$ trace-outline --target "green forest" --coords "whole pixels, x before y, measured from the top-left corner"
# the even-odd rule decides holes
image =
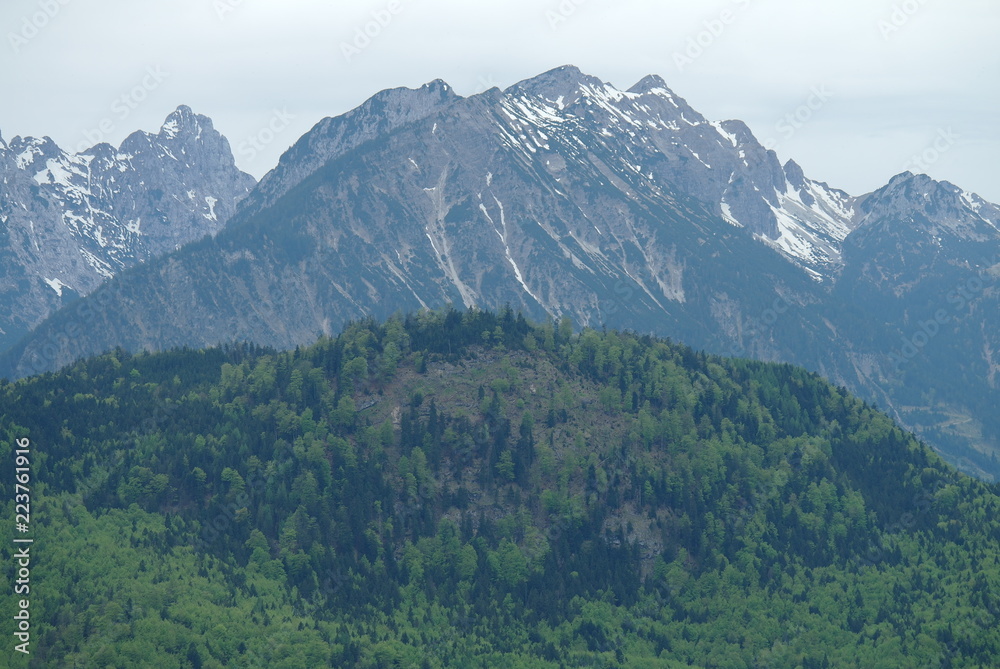
[[[115,351],[42,376],[0,384],[0,437],[3,568],[0,572],[0,665],[13,667],[534,668],[804,667],[1000,667],[1000,488],[959,474],[876,408],[797,367],[712,356],[663,339],[623,332],[575,330],[568,320],[533,323],[507,308],[497,313],[448,309],[351,324],[339,335],[286,353],[245,345],[138,355]],[[18,438],[31,442],[31,653],[16,653],[15,466]]]

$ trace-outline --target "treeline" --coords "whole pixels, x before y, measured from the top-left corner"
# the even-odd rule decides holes
[[[14,438],[28,435],[37,446],[33,493],[38,512],[32,661],[36,666],[509,667],[615,666],[988,666],[1000,657],[1000,506],[996,489],[958,474],[874,408],[797,367],[718,358],[664,340],[618,332],[574,331],[568,320],[534,324],[508,309],[498,312],[446,310],[351,324],[337,337],[285,353],[248,346],[135,355],[118,351],[0,388],[0,456],[8,462]],[[13,517],[11,481],[1,481],[5,510]],[[0,612],[10,627],[11,601]]]

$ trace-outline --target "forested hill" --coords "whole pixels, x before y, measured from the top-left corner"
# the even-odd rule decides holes
[[[618,332],[574,331],[568,322],[532,325],[512,312],[446,311],[351,325],[339,336],[287,354],[248,347],[133,355],[120,351],[78,363],[64,371],[0,385],[0,458],[11,464],[16,437],[32,444],[31,655],[2,651],[13,667],[533,667],[979,667],[1000,665],[1000,502],[997,488],[960,475],[876,410],[800,368],[708,356],[667,341]],[[2,478],[2,591],[13,593],[14,476],[12,464]],[[15,596],[0,597],[0,634],[11,646]]]

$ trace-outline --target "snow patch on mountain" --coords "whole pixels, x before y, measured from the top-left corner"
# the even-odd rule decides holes
[[[724,199],[720,204],[720,206],[724,220],[736,227],[744,227],[735,217],[732,212],[731,208],[728,203],[727,204]]]
[[[56,292],[59,297],[62,297],[63,288],[70,288],[68,286],[58,279],[53,279],[45,278],[44,282]]]
[[[215,206],[219,200],[211,196],[206,196],[204,199],[209,208],[208,214],[203,214],[204,217],[209,220],[216,221],[218,220],[217,216],[215,212]]]
[[[800,178],[797,185],[786,179],[784,191],[777,191],[778,206],[770,206],[778,225],[779,235],[773,239],[761,235],[761,240],[784,254],[808,271],[814,278],[827,276],[835,272],[842,262],[842,244],[854,228],[852,222],[855,217],[854,199],[841,191],[836,191],[821,183]]]

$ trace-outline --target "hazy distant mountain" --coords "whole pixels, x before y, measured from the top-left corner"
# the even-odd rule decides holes
[[[855,365],[866,369],[863,390],[889,408],[901,422],[954,457],[962,456],[969,469],[982,474],[980,467],[1000,476],[997,458],[1000,447],[1000,375],[1000,303],[997,282],[1000,272],[1000,208],[947,182],[937,182],[926,176],[906,173],[893,178],[887,186],[859,200],[857,228],[844,242],[845,266],[830,296],[848,307],[839,316],[838,334],[857,349],[869,351],[869,356],[857,355]]]
[[[986,476],[1000,469],[993,457],[1000,444],[1000,426],[990,407],[998,406],[996,292],[985,278],[1000,249],[996,207],[949,184],[903,173],[878,192],[856,198],[806,177],[793,161],[782,165],[740,121],[709,122],[653,76],[624,91],[565,66],[513,86],[462,99],[439,81],[415,90],[384,91],[347,115],[322,121],[283,156],[220,234],[121,276],[77,307],[61,312],[8,355],[9,372],[21,376],[119,345],[132,349],[209,344],[241,338],[284,348],[306,343],[352,319],[447,304],[493,307],[509,304],[535,317],[570,315],[578,325],[623,327],[666,335],[712,351],[800,363],[875,400],[971,470]],[[935,332],[934,346],[904,346],[938,309],[950,309],[949,292],[977,276],[981,287]],[[927,395],[926,377],[949,389],[947,397]]]
[[[236,203],[252,189],[256,180],[236,169],[228,141],[213,129],[211,120],[182,106],[168,116],[159,133],[134,132],[117,148],[103,143],[75,155],[65,152],[50,139],[15,137],[9,144],[0,139],[0,272],[0,348],[4,348],[58,307],[88,293],[120,270],[177,248],[190,241],[217,231],[234,212]]]

